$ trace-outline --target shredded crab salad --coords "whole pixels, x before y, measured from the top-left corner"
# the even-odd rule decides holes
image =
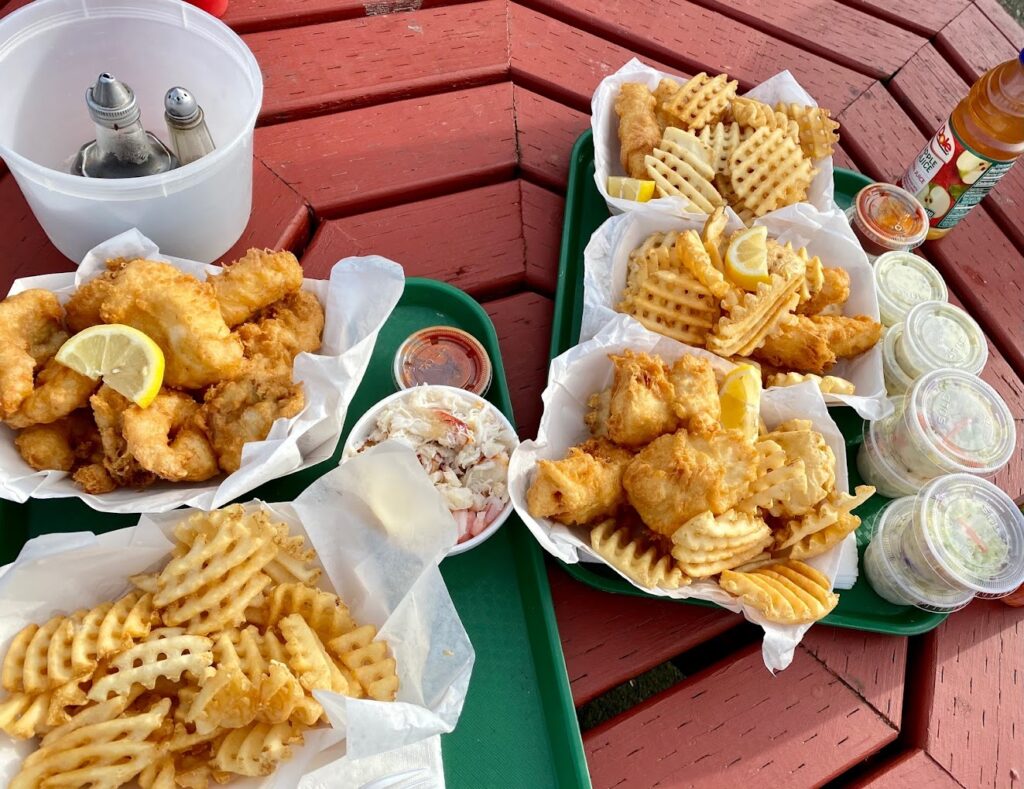
[[[375,429],[363,443],[356,448],[358,452],[387,440],[395,440],[412,448],[434,485],[443,496],[459,527],[459,544],[481,534],[503,511],[509,500],[507,479],[510,457],[518,439],[497,416],[493,407],[479,404],[454,392],[424,386],[410,390],[408,396],[397,399],[383,409],[377,417]]]

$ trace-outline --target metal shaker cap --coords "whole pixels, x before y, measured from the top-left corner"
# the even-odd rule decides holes
[[[128,125],[138,120],[140,113],[133,90],[126,84],[118,80],[111,74],[104,72],[99,75],[95,84],[86,90],[86,101],[92,118],[95,122],[111,128]]]
[[[177,124],[184,124],[195,120],[201,111],[193,95],[186,89],[182,87],[173,87],[165,94],[165,111],[168,119]]]

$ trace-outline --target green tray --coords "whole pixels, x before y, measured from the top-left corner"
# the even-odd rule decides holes
[[[571,157],[550,356],[554,358],[575,345],[579,339],[583,299],[583,251],[592,234],[610,215],[596,186],[592,132],[588,130],[581,135],[574,146]],[[841,593],[839,605],[822,622],[836,626],[897,635],[917,635],[937,627],[948,615],[923,611],[917,608],[893,605],[874,593],[862,573],[854,587]],[[564,569],[578,580],[607,592],[649,597],[606,567],[591,563],[563,564]],[[850,408],[834,407],[829,410],[846,438],[850,487],[862,483],[854,461],[862,439],[863,420]],[[872,180],[862,174],[836,167],[834,177],[836,200],[842,208],[846,208],[857,191]],[[875,515],[889,500],[876,494],[858,510],[868,530]],[[684,603],[713,606],[709,601],[683,600]]]
[[[441,739],[448,787],[515,786],[590,787],[590,781],[568,682],[541,550],[515,514],[495,536],[470,552],[444,560],[441,569],[450,593],[475,649],[476,660],[466,701],[457,729]],[[437,324],[456,325],[482,341],[494,365],[494,378],[487,397],[512,421],[513,415],[497,338],[490,319],[478,303],[458,289],[434,280],[409,278],[401,300],[379,335],[368,370],[349,410],[346,427],[333,459],[267,484],[244,497],[289,502],[318,477],[336,466],[347,432],[363,412],[394,390],[390,364],[400,343],[415,330]],[[90,530],[98,533],[135,524],[139,516],[102,514],[92,510],[76,499],[30,501],[23,506],[0,500],[0,564],[13,560],[26,539],[48,532]]]

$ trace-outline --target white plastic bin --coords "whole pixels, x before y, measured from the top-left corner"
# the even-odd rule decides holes
[[[42,227],[57,248],[76,263],[97,243],[136,226],[167,254],[207,262],[215,261],[241,236],[251,212],[253,131],[262,99],[262,78],[256,59],[241,39],[219,20],[179,0],[38,0],[0,20],[0,80],[4,100],[0,120],[0,151]],[[205,109],[207,123],[218,147],[212,154],[168,173],[132,179],[89,179],[67,173],[68,165],[82,144],[96,137],[84,100],[85,91],[103,71],[111,72],[135,90],[145,128],[167,141],[162,112],[165,90],[179,84],[190,89]]]

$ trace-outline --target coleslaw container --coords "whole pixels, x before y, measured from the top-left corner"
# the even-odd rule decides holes
[[[902,397],[891,398],[895,410],[893,414],[883,419],[872,422],[865,422],[863,430],[863,441],[857,456],[857,466],[861,476],[867,483],[873,485],[881,496],[892,498],[914,495],[929,479],[907,469],[892,448],[892,436],[895,424],[902,416],[904,406]]]
[[[908,374],[903,368],[897,355],[896,349],[904,330],[903,323],[898,323],[885,330],[882,342],[883,375],[887,392],[890,396],[904,395],[914,382],[914,377]]]
[[[928,262],[912,252],[892,251],[879,256],[873,265],[878,298],[881,322],[886,326],[892,326],[902,321],[913,306],[926,301],[948,301],[947,287],[940,273]]]
[[[902,370],[911,378],[916,378],[930,371],[942,368],[951,368],[977,375],[983,370],[988,358],[988,345],[983,332],[979,325],[961,308],[943,301],[927,301],[913,307],[907,315],[899,336],[894,343],[895,359]]]

